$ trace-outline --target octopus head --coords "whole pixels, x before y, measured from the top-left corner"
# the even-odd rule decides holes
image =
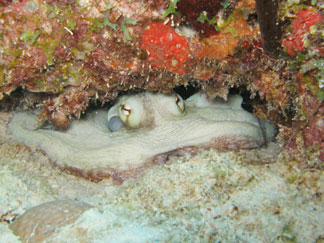
[[[119,105],[118,112],[118,114],[121,120],[126,127],[133,128],[138,128],[142,126],[146,123],[147,119],[147,113],[145,109],[146,109],[142,97],[131,96],[130,97],[126,97]]]
[[[164,96],[158,96],[160,99],[156,99],[156,96],[151,96],[149,97],[141,95],[137,95],[125,96],[120,100],[109,110],[108,115],[108,129],[112,132],[118,131],[123,127],[134,129],[144,127],[148,127],[152,125],[155,121],[157,116],[162,117],[168,117],[172,116],[177,117],[184,114],[185,110],[185,103],[183,99],[177,93],[176,95]],[[154,102],[150,99],[155,99],[157,100]]]

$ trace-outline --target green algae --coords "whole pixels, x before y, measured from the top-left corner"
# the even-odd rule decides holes
[[[108,16],[107,14],[104,14],[104,25],[108,27],[111,27],[115,32],[117,29],[117,24],[114,24],[109,21]]]
[[[216,16],[215,16],[211,19],[208,18],[206,14],[206,12],[201,12],[198,18],[197,19],[198,22],[202,23],[206,22],[210,25],[214,26],[215,30],[218,31],[222,30],[223,29],[228,25],[229,25],[234,18],[234,16],[233,14],[229,15],[229,16],[222,24],[218,25],[217,25],[216,21],[217,22]],[[227,32],[233,33],[237,35],[237,31],[235,30],[230,30]],[[232,29],[234,29],[233,27]]]
[[[97,33],[98,33],[103,29],[104,25],[99,19],[88,18],[87,20],[93,23],[91,24],[93,25],[89,25],[88,28],[93,31]]]
[[[131,41],[132,41],[132,39],[129,31],[127,27],[125,26],[128,25],[136,25],[137,21],[135,20],[125,18],[122,22],[121,24],[121,28],[123,32],[124,37],[124,41],[125,43]]]
[[[124,43],[128,43],[132,41],[131,31],[127,27],[137,24],[137,20],[125,18],[121,16],[117,19],[117,23],[112,23],[108,16],[111,10],[103,11],[103,18],[95,18],[87,17],[87,8],[83,7],[80,8],[70,4],[65,8],[60,5],[44,3],[31,17],[24,15],[17,15],[10,12],[6,13],[1,13],[1,17],[6,21],[12,20],[18,26],[15,30],[18,35],[17,39],[13,39],[10,46],[3,51],[3,55],[7,56],[8,62],[5,68],[20,68],[25,69],[24,73],[28,76],[31,73],[24,68],[29,67],[39,69],[39,75],[31,77],[34,84],[33,88],[50,91],[52,89],[56,92],[61,89],[62,82],[51,82],[46,84],[46,76],[51,75],[50,67],[56,69],[56,75],[61,74],[74,82],[81,76],[74,70],[78,69],[78,73],[84,74],[83,68],[74,68],[76,64],[75,60],[84,60],[86,54],[94,50],[95,46],[92,36],[98,34],[109,31],[122,32],[124,39]],[[2,39],[13,36],[9,35],[11,30],[8,23],[1,35]],[[2,85],[6,83],[8,69],[3,69],[0,81]],[[21,58],[24,50],[30,48],[30,52],[37,52],[37,55],[33,56],[28,55]],[[47,58],[45,66],[43,63],[43,54]],[[83,24],[86,24],[88,30],[84,31]],[[42,19],[44,15],[48,15],[46,19]],[[61,63],[67,63],[65,68]],[[80,30],[81,24],[81,33],[75,32]],[[66,37],[71,34],[71,38]],[[31,70],[34,74],[35,69]],[[8,83],[12,82],[9,79]]]
[[[26,42],[30,45],[33,45],[35,43],[41,32],[40,30],[33,31],[27,30],[26,30],[21,34],[20,39],[25,42]]]
[[[315,71],[314,77],[317,79],[318,83],[314,85],[314,84],[309,83],[309,86],[314,92],[320,101],[324,100],[324,59],[322,58],[316,59],[312,58],[312,59],[306,62],[305,62],[301,65],[300,72],[303,74],[305,74],[311,71]]]
[[[46,55],[47,59],[47,64],[49,65],[53,65],[54,63],[54,58],[53,54],[55,50],[56,47],[60,44],[59,40],[52,39],[54,40],[47,42],[46,40],[38,42],[37,42],[36,46],[42,49],[43,53]]]
[[[44,5],[48,12],[49,11],[50,13],[49,18],[51,18],[51,19],[56,17],[61,11],[59,8],[55,7],[53,7],[53,6],[46,3]]]
[[[225,8],[229,7],[230,5],[230,1],[229,0],[225,0],[222,2],[220,2],[220,5]]]
[[[9,56],[19,57],[22,53],[22,49],[18,48],[20,49],[11,49],[7,50],[6,54]]]
[[[181,1],[179,0],[170,0],[169,3],[168,9],[165,12],[162,17],[163,18],[165,18],[170,15],[173,14],[179,17],[181,15],[177,10],[176,12],[177,7],[177,3]]]
[[[0,84],[1,86],[5,84],[5,75],[4,71],[5,69],[4,65],[0,65]]]
[[[41,91],[46,91],[50,90],[55,93],[57,93],[63,91],[63,87],[60,84],[60,79],[58,78],[53,82],[48,82],[47,77],[45,76],[41,76],[43,77],[33,79],[33,81],[35,84],[34,88]]]

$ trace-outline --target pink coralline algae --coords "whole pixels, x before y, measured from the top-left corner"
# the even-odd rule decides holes
[[[321,151],[319,157],[320,161],[324,161],[324,110],[324,106],[323,106],[321,107],[320,107],[317,113],[308,123],[304,131],[303,131],[305,142],[305,146],[312,149],[316,151],[317,150]]]
[[[282,45],[289,55],[294,56],[299,52],[305,51],[304,50],[304,46],[305,36],[309,33],[310,29],[310,27],[323,21],[323,16],[318,12],[311,9],[300,10],[296,17],[292,22],[292,33],[282,41]]]
[[[142,39],[141,49],[142,49],[148,52],[148,59],[152,67],[159,69],[165,69],[171,72],[178,74],[185,74],[184,66],[185,62],[189,59],[189,46],[186,38],[177,34],[171,26],[160,23],[152,23],[148,29],[144,32],[141,39]]]

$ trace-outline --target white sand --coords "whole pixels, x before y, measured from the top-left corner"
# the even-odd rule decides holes
[[[46,242],[220,242],[314,242],[324,236],[324,205],[323,201],[324,185],[324,173],[316,170],[300,171],[295,161],[289,161],[282,156],[278,156],[278,146],[272,143],[267,150],[261,150],[237,153],[238,152],[218,153],[213,150],[204,152],[192,157],[171,158],[166,165],[158,165],[148,169],[137,178],[128,180],[121,185],[113,185],[111,180],[95,183],[69,175],[50,166],[47,157],[39,151],[32,151],[23,146],[18,146],[9,140],[9,136],[5,133],[6,121],[10,116],[2,113],[0,129],[0,242],[19,242],[9,229],[7,222],[31,207],[48,201],[68,198],[86,202],[95,207],[88,210],[74,223],[60,229],[48,238]],[[273,162],[265,165],[264,161]]]

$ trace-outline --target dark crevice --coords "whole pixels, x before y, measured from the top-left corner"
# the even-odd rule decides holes
[[[254,111],[253,105],[264,105],[265,103],[265,101],[261,99],[258,93],[257,93],[253,99],[251,99],[251,92],[244,86],[240,86],[238,87],[232,88],[228,91],[230,95],[237,94],[241,95],[243,99],[242,106],[242,108],[249,112],[253,113]]]
[[[231,88],[229,90],[229,95],[239,94],[243,97],[243,101],[242,106],[246,111],[253,113],[254,111],[253,105],[265,105],[265,101],[261,99],[259,95],[257,93],[253,99],[249,98],[251,97],[251,92],[244,85],[240,85],[242,86]],[[174,91],[180,95],[183,99],[186,99],[196,93],[200,91],[200,86],[197,84],[193,83],[185,86],[183,85],[178,86],[174,88]]]
[[[20,87],[15,90],[9,95],[5,94],[3,99],[0,102],[0,110],[3,111],[10,111],[15,110],[16,107],[20,104],[25,92],[24,91],[21,87]]]
[[[183,99],[187,99],[188,98],[194,94],[200,91],[200,86],[198,84],[192,83],[194,84],[185,85],[187,86],[181,85],[177,86],[173,89],[174,91],[175,92],[180,95]]]

